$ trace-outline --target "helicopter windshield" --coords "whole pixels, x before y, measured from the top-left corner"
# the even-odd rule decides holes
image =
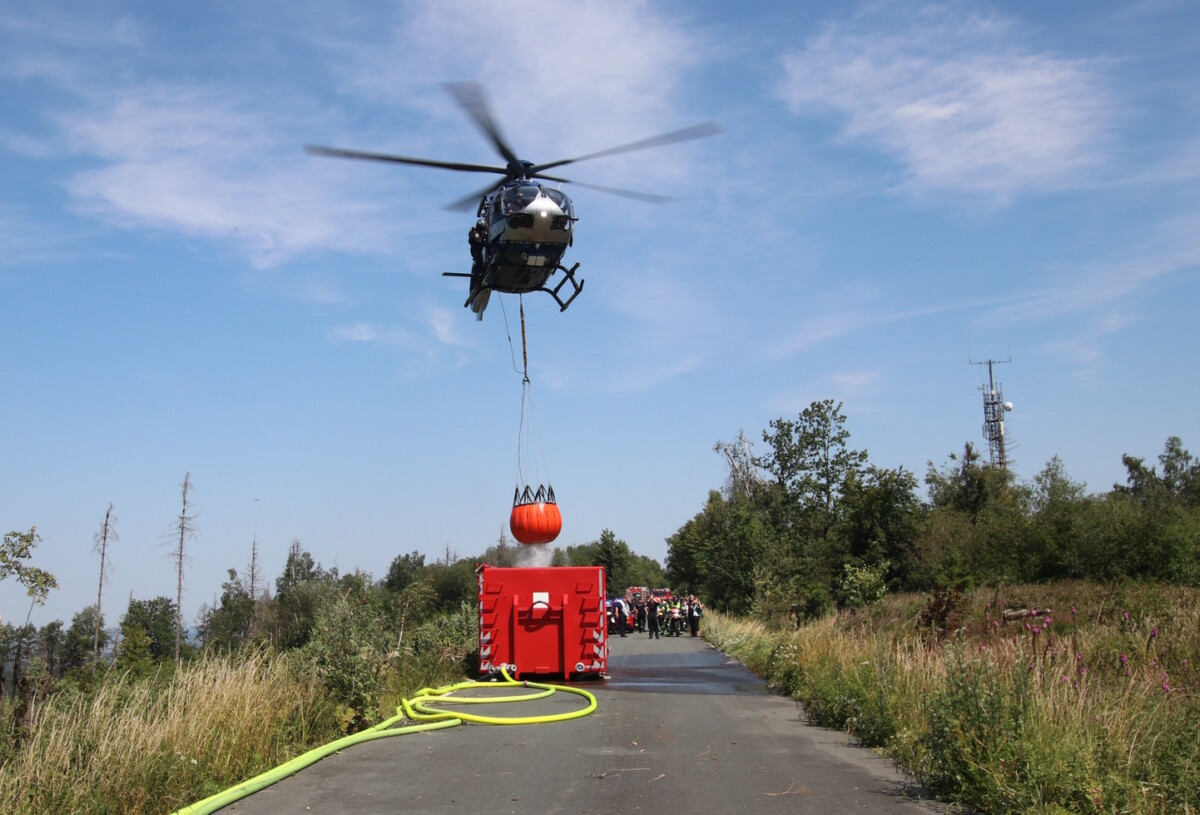
[[[506,215],[524,210],[538,195],[539,187],[532,184],[522,184],[505,189],[501,195],[501,212]]]
[[[559,190],[542,188],[543,194],[556,204],[562,211],[566,215],[570,218],[574,215],[571,201],[566,195]]]

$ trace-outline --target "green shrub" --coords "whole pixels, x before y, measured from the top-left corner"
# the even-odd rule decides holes
[[[839,603],[844,608],[861,608],[875,604],[884,598],[887,593],[886,575],[890,565],[886,560],[872,566],[855,566],[849,563],[845,564],[839,592]]]

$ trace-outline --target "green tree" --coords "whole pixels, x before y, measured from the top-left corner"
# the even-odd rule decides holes
[[[157,663],[162,661],[153,655],[154,645],[152,638],[141,626],[135,623],[121,626],[121,641],[115,662],[115,667],[136,677],[143,677],[153,672]]]
[[[146,650],[150,659],[157,663],[173,657],[175,642],[175,630],[177,614],[175,602],[169,598],[162,596],[149,600],[141,600],[131,599],[120,625],[123,647],[127,649],[131,647],[131,638],[140,639],[139,634],[146,639]]]
[[[11,694],[14,687],[13,677],[9,670],[17,651],[17,629],[9,623],[0,623],[0,701]]]
[[[198,629],[199,638],[205,646],[229,650],[237,650],[249,641],[255,610],[255,603],[246,584],[238,575],[236,569],[228,569],[228,579],[222,585],[222,593],[213,607],[202,609]]]
[[[850,436],[841,404],[829,399],[812,402],[795,421],[779,419],[770,421],[770,429],[763,432],[763,439],[772,449],[766,456],[755,460],[756,465],[770,473],[794,502],[812,537],[825,538],[837,519],[838,502],[847,479],[856,476],[867,462],[867,452],[849,449],[847,445]]]
[[[27,624],[35,606],[43,605],[50,591],[59,588],[56,579],[50,572],[27,564],[36,546],[42,541],[36,532],[36,527],[31,527],[28,532],[13,531],[5,535],[0,546],[0,581],[10,576],[15,576],[18,583],[25,587],[27,595],[32,599],[26,619]]]
[[[949,454],[947,463],[939,469],[935,468],[932,462],[928,462],[925,480],[929,492],[930,504],[936,509],[963,512],[974,522],[992,500],[996,498],[1009,481],[1008,471],[992,467],[982,462],[979,453],[970,442],[965,442],[961,458],[953,453]]]
[[[929,461],[926,476],[932,510],[931,521],[935,529],[955,531],[956,538],[938,542],[935,547],[951,560],[933,566],[933,571],[942,574],[944,579],[972,582],[1020,580],[1027,566],[1022,557],[1028,528],[1030,495],[1028,488],[1017,483],[1011,471],[981,463],[979,454],[968,441],[960,458],[951,453],[946,465],[938,469]]]
[[[667,540],[668,548],[666,571],[671,586],[678,591],[686,588],[701,596],[706,604],[717,609],[740,613],[748,612],[756,594],[756,569],[788,580],[793,572],[786,568],[775,544],[778,539],[770,522],[770,512],[757,502],[728,500],[717,490],[712,490],[703,509]]]
[[[635,586],[643,586],[652,588],[665,586],[667,582],[666,574],[661,564],[648,556],[634,553],[632,556],[627,577],[628,585]]]
[[[103,617],[98,614],[96,606],[92,604],[74,615],[70,626],[66,631],[61,659],[63,672],[81,668],[92,662],[96,653],[108,645],[110,634],[105,630]]]
[[[335,574],[325,571],[302,546],[299,540],[293,540],[283,572],[276,580],[275,614],[276,618],[275,643],[282,648],[293,648],[302,646],[308,641],[315,623],[317,610],[323,597],[332,593],[331,583],[337,578]]]
[[[1185,449],[1179,436],[1171,436],[1166,441],[1158,460],[1162,471],[1161,477],[1154,466],[1147,467],[1144,460],[1127,454],[1121,457],[1127,472],[1126,485],[1114,485],[1114,492],[1128,495],[1143,503],[1159,505],[1165,502],[1175,502],[1189,506],[1200,506],[1200,462]]]
[[[1026,564],[1025,575],[1029,580],[1076,579],[1085,577],[1083,551],[1085,543],[1081,529],[1082,515],[1089,509],[1085,485],[1071,480],[1062,461],[1055,455],[1034,478],[1031,499],[1032,516],[1027,539],[1022,552],[1022,559]]]
[[[0,628],[0,681],[0,688],[11,696],[19,686],[30,657],[36,650],[37,628],[29,623],[19,626],[4,623]],[[9,674],[5,677],[2,673],[7,664]]]
[[[473,560],[464,559],[449,563],[439,562],[428,568],[428,579],[433,590],[433,610],[437,612],[450,612],[460,607],[464,602],[471,603],[476,601],[478,593],[478,581]]]
[[[630,582],[635,576],[635,556],[625,541],[618,539],[610,529],[603,529],[599,539],[575,546],[569,546],[566,551],[568,564],[572,566],[584,566],[599,565],[605,569],[608,594],[615,595],[622,594],[629,585],[642,585]]]
[[[396,594],[403,592],[410,585],[419,581],[425,571],[425,556],[415,550],[408,554],[396,556],[391,563],[384,581],[384,587],[389,591]]]
[[[609,593],[622,595],[626,587],[630,585],[630,569],[633,559],[633,554],[625,541],[617,538],[612,530],[604,529],[594,547],[595,563],[605,568]]]
[[[890,574],[884,575],[894,588],[909,588],[910,570],[913,561],[919,527],[924,511],[917,494],[917,481],[915,475],[901,467],[891,470],[870,465],[859,474],[850,474],[845,483],[839,533],[848,547],[849,562],[861,567],[875,566],[885,562],[891,564]]]
[[[363,585],[344,593],[333,594],[318,608],[310,638],[304,649],[332,697],[343,706],[348,730],[358,731],[377,717],[391,635],[384,612],[382,593]]]
[[[64,623],[60,620],[54,620],[39,629],[37,642],[39,655],[42,659],[49,675],[52,679],[60,677],[63,669],[62,660],[65,642]]]

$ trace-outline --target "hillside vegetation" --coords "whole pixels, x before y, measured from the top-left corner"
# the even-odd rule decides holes
[[[1126,483],[1091,494],[1054,458],[1028,482],[983,462],[970,444],[939,467],[927,462],[923,492],[913,472],[871,465],[868,453],[852,448],[840,404],[815,401],[794,420],[778,419],[762,434],[765,454],[754,456],[749,441],[716,445],[730,463],[729,481],[669,538],[666,569],[605,529],[596,541],[553,551],[552,565],[603,565],[611,588],[666,585],[704,600],[709,638],[802,701],[812,720],[851,731],[866,744],[885,749],[937,794],[993,812],[1194,812],[1198,803],[1200,696],[1195,664],[1200,648],[1200,465],[1176,437],[1168,438],[1156,464],[1125,454]],[[0,626],[0,813],[134,813],[166,811],[205,797],[320,744],[388,718],[403,695],[475,672],[477,563],[516,566],[516,549],[503,539],[479,556],[430,562],[419,551],[396,555],[384,577],[326,569],[296,540],[273,586],[263,577],[254,546],[247,569],[234,569],[195,622],[196,638],[185,639],[177,601],[163,595],[130,599],[116,627],[108,628],[98,603],[64,622]],[[0,579],[15,578],[36,605],[58,586],[53,575],[33,565],[39,538],[33,528],[5,535],[0,550]],[[186,480],[179,540],[187,533]],[[115,533],[106,514],[101,539]]]
[[[990,813],[1122,813],[1183,815],[1200,809],[1200,591],[1156,585],[1065,583],[981,588],[970,591],[891,596],[858,610],[841,611],[787,630],[715,613],[707,616],[705,636],[717,647],[738,658],[783,693],[797,698],[812,723],[844,730],[891,757],[936,797]]]

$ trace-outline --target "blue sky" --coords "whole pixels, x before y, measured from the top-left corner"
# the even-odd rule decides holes
[[[494,299],[482,324],[463,308],[463,281],[440,273],[468,270],[467,217],[440,208],[481,185],[479,176],[308,157],[305,142],[485,164],[495,156],[440,85],[471,79],[485,84],[505,135],[523,157],[544,163],[714,119],[726,130],[716,137],[572,166],[568,178],[679,197],[657,207],[568,186],[581,220],[570,254],[588,285],[566,314],[543,295],[526,297],[530,371],[544,466],[565,518],[559,545],[590,542],[608,527],[637,551],[663,560],[668,538],[724,483],[725,465],[712,447],[828,397],[844,403],[852,443],[878,465],[923,472],[969,441],[984,449],[977,359],[1001,358],[1015,472],[1029,479],[1057,454],[1073,478],[1100,493],[1123,479],[1122,453],[1155,459],[1169,434],[1198,449],[1197,306],[1200,302],[1200,11],[1194,3],[878,3],[542,2],[536,8],[456,0],[379,3],[19,3],[0,0],[0,528],[40,531],[36,564],[57,574],[61,587],[33,620],[65,619],[95,599],[98,564],[91,545],[110,501],[118,520],[106,606],[111,625],[130,597],[175,596],[169,543],[184,474],[192,474],[197,534],[190,542],[185,615],[212,601],[228,568],[244,568],[256,539],[266,574],[277,575],[295,538],[325,565],[381,575],[399,552],[476,554],[499,539],[516,481],[521,389],[517,298]],[[21,622],[29,605],[11,580],[0,585],[0,615]]]

